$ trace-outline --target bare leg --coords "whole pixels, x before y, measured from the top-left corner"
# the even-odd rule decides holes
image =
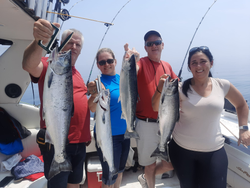
[[[79,188],[81,186],[78,184],[72,184],[68,183],[67,186],[67,188]]]
[[[113,188],[114,186],[114,184],[109,186],[104,184],[103,182],[102,184],[102,188]]]
[[[162,162],[159,162],[156,164],[155,175],[162,174],[166,172],[174,169],[171,162],[167,162],[163,160],[160,161]]]
[[[155,188],[155,174],[156,166],[156,162],[148,166],[145,166],[145,170],[144,168],[145,174],[145,178],[147,182],[148,188]]]
[[[122,179],[123,173],[119,173],[115,183],[114,186],[114,188],[120,188],[121,183]]]

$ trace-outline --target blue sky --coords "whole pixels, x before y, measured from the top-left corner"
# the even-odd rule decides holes
[[[165,43],[165,47],[162,53],[162,59],[170,63],[177,75],[194,32],[205,13],[214,1],[212,0],[190,0],[186,1],[182,0],[131,0],[122,10],[116,18],[113,25],[109,30],[102,44],[102,47],[110,47],[115,53],[118,64],[116,69],[118,74],[120,72],[123,53],[124,55],[123,45],[128,42],[130,47],[135,47],[140,53],[142,58],[145,54],[143,36],[149,30],[153,29],[160,32]],[[215,62],[214,70],[212,70],[215,74],[223,70],[228,65],[230,70],[240,70],[242,65],[250,71],[250,26],[249,22],[250,18],[250,0],[217,0],[204,19],[193,41],[192,46],[198,46],[205,45],[209,47],[214,56]],[[85,40],[82,52],[79,58],[76,66],[86,82],[96,53],[102,38],[107,28],[104,24],[75,18],[72,18],[64,22],[62,30],[73,28],[79,29],[83,33]],[[70,14],[78,16],[102,21],[111,22],[116,14],[128,0],[84,0],[82,1],[72,0],[62,8],[71,9]],[[91,78],[93,80],[100,72],[95,64]],[[183,73],[184,78],[190,76],[187,71],[187,67],[185,63]],[[71,7],[78,2],[73,8]]]
[[[121,11],[114,21],[114,25],[110,28],[102,44],[102,47],[109,47],[114,51],[118,63],[116,67],[116,71],[119,75],[121,68],[122,60],[124,53],[124,44],[129,43],[130,48],[134,47],[140,52],[141,57],[146,56],[143,37],[147,31],[154,29],[161,33],[165,45],[162,54],[162,60],[169,62],[176,74],[178,74],[191,39],[198,25],[208,8],[213,4],[214,0],[131,0]],[[250,0],[217,0],[206,16],[199,28],[191,46],[208,46],[214,57],[214,65],[212,69],[213,76],[227,79],[238,88],[250,105],[250,11]],[[74,18],[65,21],[61,30],[72,28],[76,28],[82,32],[85,39],[82,51],[77,61],[76,66],[86,83],[97,51],[107,27],[102,23]],[[62,7],[70,11],[71,15],[103,21],[107,22],[111,22],[117,13],[129,0],[70,0],[69,4]],[[184,66],[182,75],[184,80],[192,76],[187,70],[187,66],[186,61]],[[95,64],[93,70],[92,75],[90,80],[94,80],[100,72]],[[75,3],[76,5],[72,8]]]

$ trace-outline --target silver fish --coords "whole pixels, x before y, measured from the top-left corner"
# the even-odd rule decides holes
[[[111,129],[110,108],[110,93],[109,89],[101,89],[94,101],[92,101],[97,103],[96,112],[96,137],[97,147],[101,148],[103,155],[103,161],[107,161],[109,168],[110,174],[109,172],[109,177],[110,181],[111,179],[116,172],[116,170],[114,166],[113,147],[112,134]]]
[[[161,139],[159,144],[155,151],[152,153],[151,157],[156,156],[160,157],[164,160],[169,161],[169,157],[167,144],[170,140],[171,139],[171,135],[175,126],[175,124],[179,119],[179,100],[178,83],[178,79],[174,79],[172,82],[169,78],[165,80],[162,91],[160,99],[158,114],[159,118],[159,130]]]
[[[136,110],[136,106],[138,97],[137,80],[136,64],[135,57],[133,54],[130,58],[131,59],[126,59],[124,55],[120,77],[120,94],[119,101],[121,101],[122,113],[122,114],[121,118],[126,120],[127,125],[127,129],[125,134],[124,137],[127,138],[139,138],[138,134],[135,130]]]
[[[50,58],[48,60],[49,62],[46,74],[44,83],[43,106],[43,119],[45,119],[46,127],[46,134],[45,141],[50,143],[54,145],[54,157],[52,161],[48,177],[50,179],[62,171],[71,171],[72,167],[70,162],[67,158],[65,150],[71,118],[73,115],[73,82],[72,78],[71,55],[71,51],[59,55],[56,47],[51,54]]]

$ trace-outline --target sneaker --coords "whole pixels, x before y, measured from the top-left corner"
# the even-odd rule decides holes
[[[174,174],[173,170],[166,172],[162,174],[161,179],[171,178],[175,175]]]
[[[148,188],[146,180],[144,176],[144,174],[140,174],[138,177],[138,181],[139,181],[142,187],[143,188]]]

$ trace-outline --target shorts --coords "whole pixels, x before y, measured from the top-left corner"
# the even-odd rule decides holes
[[[66,153],[68,158],[72,165],[72,172],[68,171],[69,172],[61,172],[49,180],[48,179],[47,185],[48,188],[60,187],[61,188],[67,188],[67,183],[75,184],[79,184],[82,180],[83,176],[83,165],[85,160],[86,154],[86,147],[85,143],[79,143],[77,144],[68,144],[66,147]],[[48,178],[48,174],[49,172],[50,166],[54,156],[54,148],[52,144],[51,147],[49,151],[47,151],[41,150],[41,154],[43,155],[44,165],[44,173],[47,180]]]
[[[148,166],[156,162],[157,157],[150,157],[151,155],[155,150],[157,148],[160,141],[160,136],[158,135],[159,127],[159,123],[153,122],[148,122],[141,120],[137,118],[136,121],[136,132],[138,133],[139,137],[139,139],[136,139],[137,143],[138,156],[139,164],[142,166]]]
[[[112,177],[112,180],[109,180],[109,168],[108,163],[103,161],[103,155],[101,149],[97,147],[97,143],[96,142],[96,147],[97,151],[102,167],[102,182],[106,185],[111,185],[115,183],[118,176],[118,173],[122,173],[124,171],[128,156],[130,148],[130,139],[124,139],[124,135],[114,135],[116,136],[112,136],[113,140],[113,145],[114,163],[115,169],[117,172],[117,174]],[[94,134],[94,137],[96,141],[96,134]]]

